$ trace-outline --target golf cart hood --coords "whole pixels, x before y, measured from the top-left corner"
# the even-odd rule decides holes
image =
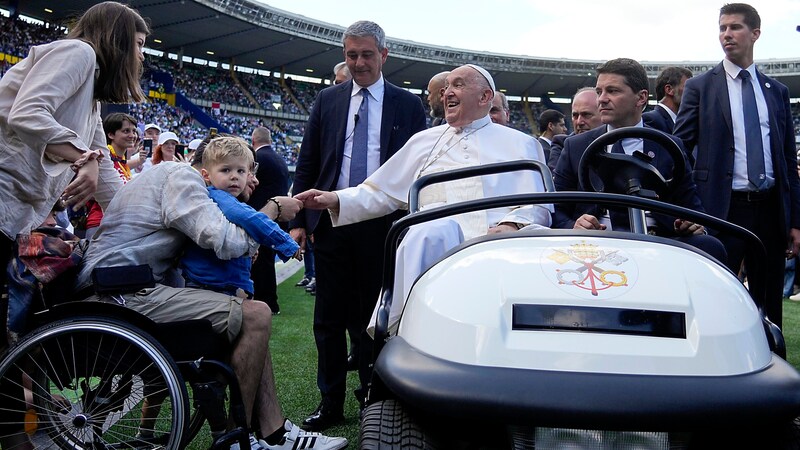
[[[752,373],[768,366],[772,359],[758,309],[736,277],[716,261],[694,249],[673,240],[612,232],[557,232],[549,231],[518,232],[512,237],[478,239],[465,243],[424,273],[412,288],[397,334],[413,348],[433,357],[464,365],[588,373],[693,376],[722,376]]]

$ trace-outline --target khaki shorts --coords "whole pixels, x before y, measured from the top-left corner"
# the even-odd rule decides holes
[[[157,284],[156,287],[144,289],[136,293],[123,295],[125,306],[147,317],[157,323],[172,322],[186,320],[206,319],[211,322],[213,330],[217,333],[226,333],[230,342],[234,342],[240,332],[242,323],[242,305],[243,299],[236,297],[207,290],[190,288],[175,288]],[[92,296],[86,300],[96,300],[119,303],[114,298],[107,296],[100,297]]]

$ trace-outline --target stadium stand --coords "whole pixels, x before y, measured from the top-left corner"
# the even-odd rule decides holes
[[[323,86],[298,80],[288,77],[284,80],[269,76],[202,65],[148,55],[142,84],[145,91],[161,94],[168,90],[156,74],[162,71],[172,78],[175,90],[202,107],[203,111],[232,133],[248,139],[254,127],[262,125],[272,129],[275,149],[285,157],[290,166],[295,163],[303,133],[303,120],[313,106],[314,99]],[[20,20],[13,21],[0,15],[0,77],[20,58],[25,56],[31,46],[61,38],[64,32],[61,28],[44,26]],[[189,112],[153,98],[149,103],[130,106],[130,112],[142,123],[155,123],[174,132],[185,142],[206,135],[207,129],[196,121]],[[528,134],[535,134],[535,119],[546,107],[539,103],[510,101],[510,126]],[[796,134],[800,136],[800,102],[792,105]],[[271,112],[282,112],[296,115],[297,121],[281,120],[265,115]],[[241,114],[233,109],[253,111],[253,114]],[[216,109],[203,104],[220,105]],[[424,94],[420,96],[427,109]]]

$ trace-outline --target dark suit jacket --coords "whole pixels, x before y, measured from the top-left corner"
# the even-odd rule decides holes
[[[669,134],[673,134],[674,123],[668,112],[662,106],[656,106],[653,110],[643,113],[642,117],[644,124],[652,128],[654,128]]]
[[[592,130],[576,135],[567,138],[554,172],[554,183],[557,191],[579,191],[578,166],[581,158],[590,143],[606,132],[606,126],[601,126]],[[669,197],[660,200],[699,211],[704,211],[691,176],[691,169],[687,160],[684,179],[673,191]],[[600,207],[594,204],[556,204],[553,223],[553,228],[572,228],[576,219],[583,214],[589,214],[599,217]],[[656,143],[644,140],[644,151],[647,155],[652,152],[655,156],[652,163],[662,174],[667,179],[672,177],[672,162],[665,149]],[[659,235],[673,236],[673,218],[654,215],[659,225]],[[616,216],[612,211],[612,224],[615,228],[628,229],[627,214]],[[673,141],[680,145],[680,140],[673,137]],[[615,144],[621,152],[621,142]]]
[[[687,80],[685,86],[674,134],[683,141],[685,149],[694,157],[694,169],[693,176],[703,203],[709,213],[719,218],[727,219],[732,189],[734,154],[734,146],[731,113],[725,70],[721,62],[713,70]],[[790,107],[788,89],[779,82],[758,72],[758,79],[768,107],[771,151],[775,181],[782,203],[781,218],[788,234],[789,228],[800,228],[800,180],[797,175],[794,130]]]
[[[312,188],[330,191],[336,188],[343,158],[345,135],[353,80],[324,89],[318,94],[307,124],[298,160],[292,192],[296,194]],[[426,129],[425,113],[420,98],[385,81],[380,138],[380,160],[382,164],[406,143],[413,134]],[[313,233],[322,212],[303,209],[290,224],[290,228],[305,228],[307,233]]]
[[[564,143],[567,137],[575,135],[574,131],[568,135],[564,134],[555,135],[552,143],[550,149],[550,153],[547,158],[547,164],[551,171],[555,170],[558,160],[563,149]]]
[[[287,195],[289,188],[289,176],[288,167],[284,159],[275,152],[268,144],[257,149],[256,154],[256,160],[259,166],[256,176],[259,182],[247,203],[256,210],[263,208],[266,204],[269,198]]]
[[[548,161],[550,156],[551,150],[551,145],[548,141],[541,137],[538,137],[537,139],[541,145],[543,149],[544,155],[544,161]]]

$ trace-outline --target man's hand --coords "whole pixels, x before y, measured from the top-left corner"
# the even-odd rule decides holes
[[[674,230],[679,236],[700,235],[705,234],[705,228],[701,225],[688,221],[681,219],[676,219],[674,223]]]
[[[313,189],[297,194],[294,198],[302,202],[305,208],[319,210],[327,209],[338,210],[339,208],[339,199],[337,194],[333,192],[324,191]]]
[[[786,255],[787,259],[791,259],[798,255],[799,250],[800,252],[800,229],[792,228],[790,230]]]
[[[303,203],[289,196],[277,196],[272,198],[276,201],[268,201],[262,211],[274,220],[287,221],[294,219],[298,212],[303,209]],[[281,207],[279,209],[277,204]]]
[[[592,215],[588,214],[584,214],[575,221],[573,228],[575,229],[596,230],[606,230],[606,225],[600,223],[596,217]]]
[[[300,246],[301,250],[305,250],[306,246],[306,241],[307,237],[305,228],[292,228],[289,233],[290,235],[295,241]]]

